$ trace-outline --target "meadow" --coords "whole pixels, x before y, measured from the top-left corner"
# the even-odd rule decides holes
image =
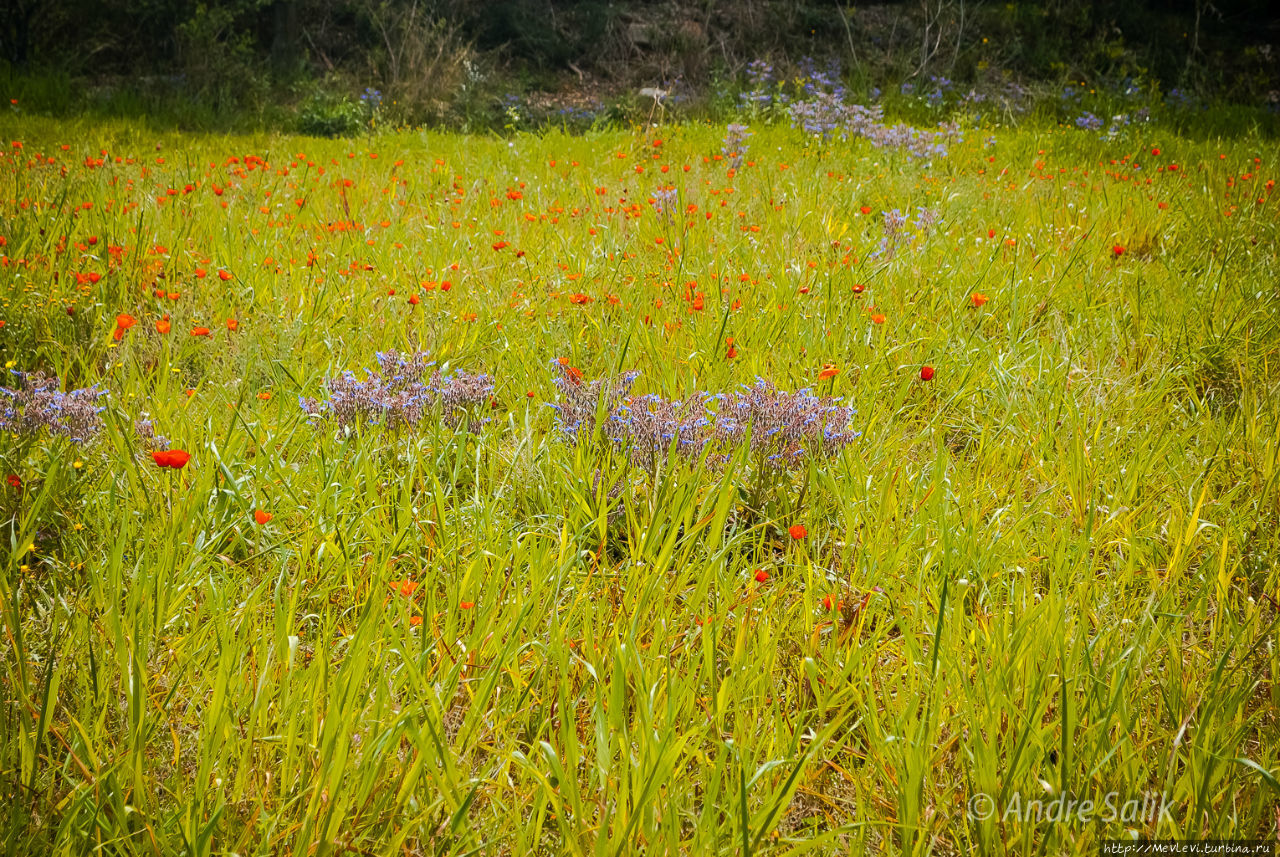
[[[136,124],[0,117],[0,359],[8,370],[0,413],[0,514],[6,522],[0,582],[0,854],[1095,854],[1103,838],[1274,838],[1280,821],[1278,287],[1276,146],[1255,134],[1183,136],[1156,123],[1107,136],[1053,123],[966,129],[931,153],[777,124],[677,124],[501,137],[404,130],[340,141],[281,136],[185,136]],[[1026,817],[1030,801],[1129,801],[1157,794],[1165,812]]]

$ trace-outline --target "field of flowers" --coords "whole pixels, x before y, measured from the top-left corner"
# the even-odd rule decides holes
[[[4,118],[0,179],[0,476],[0,809],[2,854],[593,854],[1095,853],[1104,837],[1275,837],[1280,820],[1280,535],[1280,269],[1274,140],[1187,138],[1154,124],[1102,133],[1079,124],[910,131],[869,111],[830,118],[820,104],[795,124],[683,124],[502,138],[405,131],[342,141],[281,137],[185,137],[128,126]],[[1127,801],[1154,793],[1164,811],[1034,819],[1004,810],[1034,800]]]

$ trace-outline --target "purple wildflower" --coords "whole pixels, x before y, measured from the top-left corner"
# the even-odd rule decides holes
[[[381,425],[394,429],[419,427],[426,416],[438,410],[445,421],[457,425],[465,420],[471,432],[478,432],[482,421],[473,415],[476,410],[491,400],[495,384],[490,376],[459,371],[446,375],[420,352],[406,356],[390,351],[377,354],[379,371],[366,371],[367,377],[363,382],[350,370],[326,381],[329,399],[299,398],[300,407],[311,417],[333,419],[343,428],[364,424]]]
[[[104,393],[96,385],[64,393],[59,388],[59,378],[38,372],[26,373],[12,370],[21,385],[16,389],[0,388],[0,430],[34,438],[44,429],[53,435],[65,437],[76,443],[88,442],[101,429],[102,423],[99,414],[105,409],[97,404]]]
[[[731,167],[735,169],[741,166],[743,159],[748,148],[746,141],[751,134],[746,125],[734,123],[727,126],[726,135],[722,144],[722,155],[729,160]]]
[[[629,396],[638,372],[587,382],[567,367],[558,366],[560,376],[555,380],[563,399],[555,406],[557,426],[571,444],[593,435],[599,424],[607,441],[629,452],[634,462],[652,474],[673,449],[684,460],[703,460],[723,463],[736,447],[750,438],[750,453],[758,471],[793,470],[809,459],[833,456],[860,435],[850,427],[855,410],[833,398],[814,396],[808,389],[788,394],[764,380],[729,394],[694,393],[685,400],[670,400],[657,395]]]

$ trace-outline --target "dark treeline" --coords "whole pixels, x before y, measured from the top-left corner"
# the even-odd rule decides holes
[[[748,62],[762,57],[785,64],[805,56],[841,59],[844,69],[871,86],[936,74],[963,81],[997,73],[1027,81],[1133,80],[1167,89],[1174,86],[1217,98],[1258,103],[1276,88],[1278,19],[1269,0],[1154,2],[1150,0],[1058,0],[1043,3],[930,0],[854,5],[800,0],[345,0],[1,0],[0,53],[13,75],[55,74],[91,87],[167,88],[221,110],[303,97],[320,89],[358,93],[367,86],[403,121],[429,121],[446,116],[461,99],[582,87],[608,94],[647,85],[705,90],[712,82],[740,77]]]

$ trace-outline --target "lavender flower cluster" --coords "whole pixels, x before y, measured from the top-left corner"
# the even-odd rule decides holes
[[[794,82],[776,73],[773,66],[761,59],[750,63],[747,69],[747,90],[739,95],[739,108],[754,114],[787,114],[793,125],[808,135],[826,140],[834,136],[844,139],[862,137],[878,148],[903,150],[915,158],[946,157],[949,144],[962,140],[959,127],[955,122],[941,123],[936,130],[921,129],[902,123],[890,125],[883,122],[882,107],[854,103],[842,80],[840,63],[833,61],[822,67],[808,57],[799,62],[799,74]],[[982,92],[973,89],[959,98],[954,82],[945,77],[931,76],[927,86],[918,87],[912,82],[903,83],[898,91],[905,96],[914,96],[936,109],[957,101],[967,107],[990,101],[999,109],[1012,113],[1025,112],[1030,94],[1017,84],[1007,81],[986,86]],[[871,102],[877,101],[882,93],[878,87],[869,92]]]
[[[509,127],[554,127],[586,130],[607,110],[599,99],[592,97],[575,104],[563,104],[554,99],[541,97],[526,98],[514,93],[506,93],[498,103]]]
[[[887,125],[882,121],[882,108],[878,105],[870,107],[850,102],[848,91],[841,81],[841,66],[834,60],[822,69],[811,59],[805,58],[800,61],[800,89],[794,102],[788,95],[783,81],[775,78],[773,66],[758,60],[748,65],[747,74],[750,90],[740,95],[741,107],[755,111],[771,108],[785,109],[790,116],[793,127],[798,127],[807,135],[827,139],[833,136],[865,138],[878,148],[902,149],[917,158],[946,157],[949,142],[960,140],[959,127],[953,123],[942,123],[937,131],[921,130],[905,124]],[[932,78],[935,89],[930,95],[931,101],[936,93],[938,103],[952,84],[946,78]],[[731,149],[726,140],[726,152]]]
[[[651,204],[656,214],[672,221],[678,204],[678,190],[674,187],[663,187],[655,190],[651,200]]]
[[[148,413],[142,412],[134,425],[135,433],[143,443],[146,451],[167,450],[171,443],[165,436],[156,434],[154,425]]]
[[[1087,110],[1074,120],[1077,129],[1091,131],[1099,131],[1104,140],[1112,140],[1124,135],[1126,129],[1132,124],[1144,124],[1150,121],[1150,108],[1143,107],[1131,113],[1123,113],[1114,115],[1104,131],[1104,120]]]
[[[883,123],[883,108],[879,105],[868,107],[857,104],[847,104],[839,93],[819,91],[810,99],[794,103],[790,109],[793,126],[798,126],[808,135],[826,138],[838,133],[841,138],[860,137],[867,140],[875,147],[902,150],[917,158],[945,157],[948,152],[948,144],[962,139],[959,127],[955,122],[940,123],[936,131],[919,129],[904,123],[889,125]]]
[[[583,380],[581,371],[558,361],[552,364],[557,374],[554,382],[561,396],[560,403],[551,405],[555,412],[556,425],[570,443],[576,443],[580,437],[589,437],[594,434],[600,415],[609,418],[627,398],[635,381],[639,376],[639,372],[629,372],[621,375],[588,381]]]
[[[764,60],[753,60],[748,66],[746,72],[749,87],[748,91],[740,93],[739,98],[741,106],[745,108],[758,109],[768,108],[778,99],[785,101],[785,95],[779,94],[779,85],[775,79],[773,66]]]
[[[855,411],[852,406],[842,405],[838,398],[816,396],[808,389],[791,392],[779,390],[770,382],[758,377],[755,384],[730,394],[709,397],[717,406],[714,421],[715,438],[722,447],[737,446],[750,432],[750,450],[758,461],[766,461],[773,466],[789,469],[802,465],[806,454],[818,458],[831,458],[861,434],[850,428]]]
[[[64,437],[76,443],[83,443],[93,438],[101,428],[102,422],[99,415],[105,408],[98,405],[99,400],[105,393],[96,386],[64,392],[59,389],[59,378],[38,372],[28,373],[10,370],[20,383],[16,389],[0,388],[0,430],[23,436],[35,437],[44,429],[53,435]]]
[[[310,417],[332,419],[341,427],[365,425],[382,425],[390,429],[414,428],[438,408],[446,421],[456,424],[466,420],[471,432],[478,432],[483,421],[473,416],[479,407],[490,401],[495,388],[491,376],[460,371],[446,375],[420,352],[405,356],[395,351],[377,353],[378,371],[366,370],[367,378],[361,381],[350,370],[326,381],[329,396],[326,402],[300,396],[299,405]]]
[[[750,452],[758,467],[791,470],[804,465],[806,455],[817,458],[832,457],[860,435],[850,428],[855,410],[833,398],[816,396],[806,389],[792,393],[779,390],[769,382],[758,378],[755,384],[727,394],[697,393],[685,400],[671,400],[655,395],[629,396],[638,372],[585,382],[578,371],[561,365],[555,382],[563,398],[555,407],[557,426],[570,444],[593,434],[598,424],[613,445],[628,450],[636,464],[652,473],[673,447],[680,457],[696,461],[711,446],[710,462],[724,463],[733,449],[749,439]]]
[[[953,85],[951,80],[945,77],[935,76],[930,76],[931,88],[926,94],[926,100],[933,106],[940,106],[948,94],[951,90]]]
[[[1092,112],[1086,111],[1075,119],[1075,123],[1076,127],[1082,130],[1099,130],[1102,126],[1102,120]]]
[[[855,126],[852,130],[869,140],[877,148],[900,149],[917,158],[945,157],[948,153],[948,145],[963,140],[958,124],[954,122],[941,122],[936,130],[924,130],[902,123],[893,125],[873,124],[864,131],[859,131]]]
[[[610,415],[605,430],[613,444],[629,449],[634,461],[652,473],[674,444],[678,453],[685,458],[697,459],[704,448],[712,439],[707,430],[710,426],[705,399],[699,396],[684,401],[668,400],[656,395],[646,395],[624,400]]]
[[[817,92],[807,100],[796,102],[789,109],[793,127],[799,127],[807,136],[820,136],[825,140],[836,132],[845,130],[850,121],[850,107],[836,94],[829,92]]]
[[[831,92],[842,100],[846,93],[842,80],[842,68],[839,60],[833,58],[829,60],[824,68],[819,68],[815,60],[810,57],[802,57],[799,62],[799,69],[802,82],[802,91],[807,95],[811,95],[821,92]]]
[[[749,64],[746,71],[749,90],[739,95],[740,106],[745,109],[759,111],[771,108],[784,108],[791,104],[792,99],[787,90],[787,79],[776,75],[773,65],[763,60],[755,60]],[[823,95],[832,96],[836,101],[845,102],[847,92],[841,81],[841,67],[838,60],[833,60],[821,69],[812,58],[802,57],[799,63],[800,94],[808,98],[813,98]]]
[[[934,209],[917,207],[914,223],[910,213],[905,214],[898,209],[882,212],[882,224],[884,235],[870,256],[874,258],[892,259],[903,242],[910,240],[913,235],[923,238],[928,236],[936,226],[938,219],[938,212]]]
[[[722,155],[729,160],[730,166],[735,169],[740,167],[748,148],[746,141],[751,133],[746,125],[732,123],[727,126],[726,135],[722,143]]]

